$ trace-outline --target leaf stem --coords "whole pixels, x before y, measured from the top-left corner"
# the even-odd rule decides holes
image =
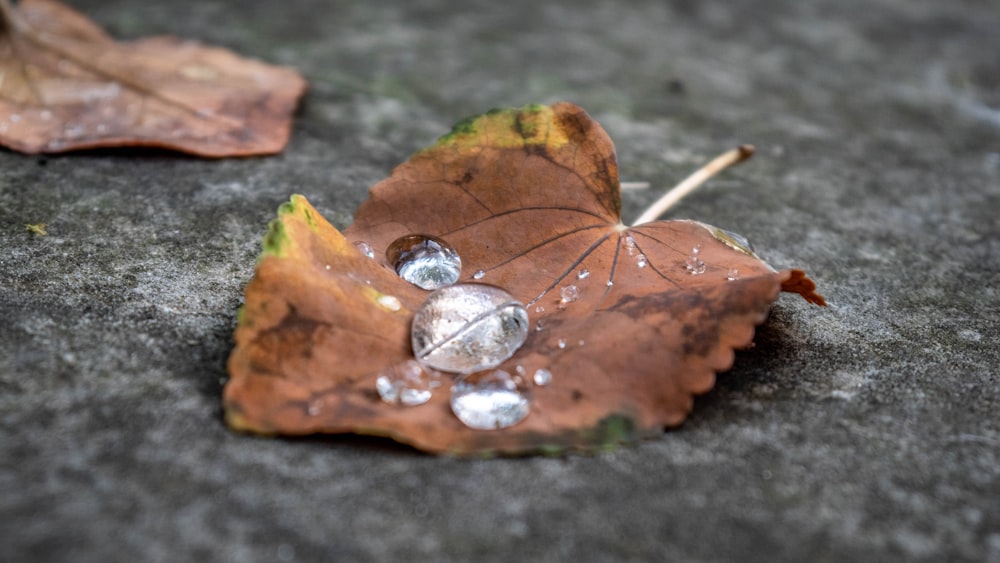
[[[644,211],[638,219],[634,222],[633,226],[653,221],[684,197],[711,178],[722,171],[751,157],[756,149],[751,145],[742,145],[720,155],[690,175],[681,182],[671,189],[652,205]]]

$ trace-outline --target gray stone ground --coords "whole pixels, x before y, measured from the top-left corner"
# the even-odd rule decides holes
[[[35,157],[0,152],[0,561],[386,561],[412,559],[443,561],[725,561],[1000,561],[1000,389],[997,344],[1000,309],[1000,10],[996,2],[916,0],[766,0],[758,2],[459,2],[455,1],[333,2],[73,0],[118,38],[171,32],[299,68],[312,83],[286,153],[272,158],[214,161],[138,151]],[[355,438],[272,440],[233,434],[222,425],[219,401],[235,316],[268,220],[293,191],[303,193],[338,226],[346,226],[369,186],[460,118],[492,108],[564,99],[578,102],[603,123],[617,143],[624,178],[666,188],[718,152],[745,141],[757,144],[759,156],[693,195],[673,212],[746,233],[774,266],[807,268],[832,305],[823,311],[786,295],[758,334],[756,348],[741,355],[683,427],[636,447],[590,456],[469,461],[425,456],[401,447]],[[654,199],[659,189],[626,193],[627,218]],[[49,236],[31,235],[24,224],[47,222]]]

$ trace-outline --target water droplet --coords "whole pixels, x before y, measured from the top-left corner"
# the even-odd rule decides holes
[[[316,416],[321,413],[322,407],[322,401],[318,399],[309,402],[306,412],[308,416]]]
[[[559,339],[557,343],[559,349],[565,349],[567,345],[567,341],[564,339]]]
[[[733,268],[728,270],[727,275],[727,280],[732,281],[739,279],[739,270],[735,268]]]
[[[88,133],[85,125],[74,123],[68,123],[64,128],[63,134],[68,138],[73,139],[79,138],[84,136]]]
[[[578,299],[579,295],[579,291],[575,285],[569,285],[561,288],[560,293],[561,298],[560,300],[560,304],[563,305],[574,302]]]
[[[648,262],[646,256],[641,253],[637,255],[637,266],[640,268],[644,268],[646,267]]]
[[[577,274],[577,278],[583,280],[581,279],[586,279],[590,274],[589,270],[585,269],[581,269]]]
[[[715,227],[710,227],[710,230],[715,238],[730,247],[740,252],[752,257],[759,258],[755,252],[754,247],[746,237],[738,233]]]
[[[441,239],[426,235],[406,235],[393,242],[386,251],[387,260],[402,278],[424,289],[430,290],[437,289],[454,284],[459,278],[461,271],[461,260],[456,250]]]
[[[535,308],[535,312],[541,314],[542,312],[543,314],[545,310],[544,306],[541,305],[537,305]]]
[[[692,250],[690,256],[686,259],[685,268],[693,275],[698,275],[703,274],[706,270],[705,262],[698,257],[700,253],[700,246],[695,246]]]
[[[474,279],[482,279],[485,275],[486,274],[485,270],[480,269],[475,272],[473,276]]]
[[[327,271],[331,270],[331,266],[328,264],[324,266]]]
[[[382,307],[388,310],[393,312],[401,310],[401,303],[397,297],[390,295],[380,295],[377,299],[377,303]]]
[[[18,114],[13,114],[9,116],[9,119],[11,123],[17,123],[21,120],[21,116]]]
[[[552,375],[550,370],[542,368],[535,371],[533,376],[533,380],[535,384],[541,386],[545,386],[550,384],[552,379]]]
[[[368,258],[374,258],[375,254],[374,250],[370,244],[364,241],[357,241],[353,243],[360,253]]]
[[[535,331],[538,332],[543,330],[544,329],[544,325],[543,320],[537,320],[535,326]]]
[[[484,284],[459,284],[440,289],[432,293],[414,317],[411,332],[412,347],[417,358],[434,368],[449,372],[468,373],[492,368],[512,356],[521,346],[527,337],[529,325],[527,311],[511,294],[497,287]]]
[[[614,285],[614,283],[613,281],[609,279],[606,284],[608,288]]]
[[[515,367],[515,371],[518,375],[523,376],[526,374],[526,370],[522,364],[517,364]]]
[[[53,115],[51,111],[49,110],[42,110],[39,115],[42,120],[47,121],[51,119]]]
[[[451,387],[451,408],[455,415],[467,426],[474,429],[491,430],[509,427],[521,421],[529,414],[530,398],[528,393],[518,388],[512,377],[502,369],[482,374],[471,374],[462,378]]]
[[[388,403],[406,406],[414,406],[422,404],[430,400],[434,389],[440,386],[440,374],[424,367],[415,360],[408,360],[398,365],[393,366],[381,372],[376,381],[376,389],[382,400]]]
[[[636,243],[634,239],[631,235],[627,235],[624,240],[626,248],[628,252],[629,256],[634,256],[636,251]]]
[[[583,339],[579,339],[581,340],[578,340],[578,345],[579,347],[583,347],[585,345],[585,341]]]

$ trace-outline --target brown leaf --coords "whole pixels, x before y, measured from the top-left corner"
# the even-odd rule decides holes
[[[14,8],[0,0],[0,144],[25,153],[54,153],[94,147],[144,146],[165,148],[208,157],[240,156],[279,153],[289,138],[292,113],[307,84],[294,70],[239,57],[227,50],[170,37],[156,37],[118,43],[82,15],[55,0],[23,0]]]
[[[371,197],[357,212],[354,224],[341,236],[299,195],[283,207],[265,242],[265,251],[246,293],[224,398],[227,420],[232,427],[262,433],[353,432],[386,436],[428,451],[460,454],[517,453],[596,448],[658,434],[665,427],[680,424],[692,408],[693,396],[711,389],[717,372],[731,368],[735,349],[747,346],[781,289],[797,292],[814,303],[823,304],[811,281],[799,270],[776,272],[716,228],[692,221],[659,221],[629,228],[621,224],[619,187],[613,146],[605,132],[577,106],[563,103],[495,112],[462,123],[432,147],[418,153],[371,190]],[[429,294],[400,279],[381,256],[393,239],[411,233],[431,234],[449,241],[463,257],[463,282],[482,281],[505,288],[527,306],[534,327],[522,349],[500,367],[511,373],[550,369],[552,384],[534,388],[530,415],[513,427],[494,431],[470,430],[450,412],[448,391],[436,393],[427,404],[408,408],[381,403],[374,389],[379,372],[412,357],[409,341],[410,321]],[[364,257],[349,241],[370,243],[378,258]],[[562,290],[573,284],[578,293],[576,301],[562,300]]]

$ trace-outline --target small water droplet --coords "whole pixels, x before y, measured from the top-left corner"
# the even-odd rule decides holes
[[[434,389],[440,386],[440,374],[433,370],[427,369],[415,360],[408,360],[398,365],[393,366],[381,372],[376,381],[376,389],[382,400],[388,403],[406,406],[416,406],[427,402],[431,398]]]
[[[637,255],[637,266],[640,268],[644,268],[646,267],[648,262],[646,256],[641,253]]]
[[[393,312],[401,310],[401,303],[397,297],[390,295],[380,295],[377,299],[377,303],[382,307],[388,310]]]
[[[538,332],[542,331],[544,329],[544,325],[543,320],[537,320],[535,324],[535,331]]]
[[[515,371],[518,375],[523,376],[526,374],[526,370],[522,364],[517,364],[515,367]]]
[[[727,275],[727,280],[732,281],[739,279],[739,270],[735,268],[733,268],[728,270]]]
[[[578,340],[578,347],[582,347],[585,345],[585,341],[583,339],[579,339],[581,340]]]
[[[309,402],[306,412],[308,416],[316,416],[321,413],[322,408],[322,404],[321,400],[316,399]]]
[[[480,374],[471,374],[463,377],[452,386],[450,403],[453,413],[468,427],[481,430],[491,430],[509,427],[521,421],[529,414],[531,398],[527,391],[519,389],[513,378],[502,369]]]
[[[575,285],[569,285],[564,287],[560,291],[560,304],[563,305],[574,302],[578,299],[579,295],[579,291]]]
[[[475,272],[473,276],[474,279],[482,279],[485,275],[486,274],[485,270],[480,269]]]
[[[458,284],[440,289],[432,293],[414,317],[411,330],[412,347],[417,358],[436,369],[449,372],[468,373],[495,367],[513,355],[527,339],[529,324],[527,312],[521,303],[507,292],[494,286],[483,284]]]
[[[537,305],[535,308],[535,312],[541,314],[542,312],[543,314],[545,310],[544,306],[541,305]]]
[[[533,378],[534,383],[539,386],[545,386],[550,384],[552,379],[552,375],[550,370],[541,368],[534,373]]]
[[[375,257],[375,253],[374,250],[370,244],[364,241],[357,241],[353,243],[360,253],[370,259]]]
[[[628,252],[629,256],[634,256],[636,251],[636,243],[634,239],[630,234],[624,238],[626,248]]]
[[[73,123],[68,123],[64,128],[63,132],[66,137],[72,139],[79,138],[84,136],[88,133],[85,125]]]
[[[588,269],[581,269],[577,274],[577,278],[582,280],[583,279],[587,279],[585,278],[589,277],[590,273]]]
[[[614,283],[613,281],[609,279],[606,284],[608,288],[614,285]]]
[[[559,349],[565,349],[567,345],[567,341],[564,339],[559,339],[557,343]]]
[[[327,271],[331,270],[331,266],[328,264],[324,266]]]
[[[456,250],[443,240],[429,235],[406,235],[393,242],[386,251],[387,260],[402,278],[424,289],[430,290],[437,289],[454,284],[459,278],[461,271],[461,260]]]
[[[685,268],[693,275],[698,275],[703,274],[706,270],[705,262],[698,257],[700,253],[700,246],[695,246],[692,250],[690,256],[686,259]]]

